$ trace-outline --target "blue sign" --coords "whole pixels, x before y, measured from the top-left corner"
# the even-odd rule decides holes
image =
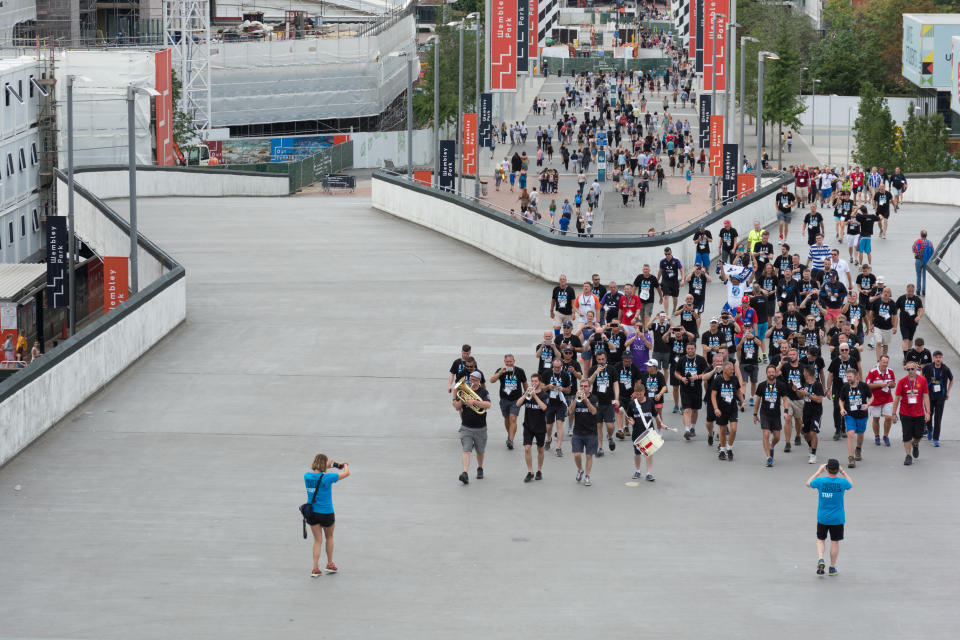
[[[305,136],[303,137],[288,137],[272,138],[270,142],[271,162],[286,162],[302,160],[317,154],[326,149],[334,146],[334,136]]]
[[[607,135],[607,131],[599,131],[596,135],[596,143],[598,148],[606,147],[608,144]]]

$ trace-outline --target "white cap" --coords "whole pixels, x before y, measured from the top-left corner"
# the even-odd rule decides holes
[[[877,282],[885,282],[885,277],[883,276],[877,276]]]
[[[651,359],[646,362],[646,366],[648,367],[652,366],[653,367],[659,367],[658,361],[655,359]]]

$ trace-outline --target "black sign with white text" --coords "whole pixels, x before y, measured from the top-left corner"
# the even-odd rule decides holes
[[[479,129],[479,144],[481,148],[485,148],[489,146],[492,136],[492,93],[482,93],[480,100]]]
[[[517,0],[517,21],[516,25],[517,41],[517,73],[525,73],[529,72],[529,47],[528,43],[529,31],[528,15],[529,11],[529,3],[525,0]]]
[[[440,169],[438,185],[441,190],[453,191],[455,184],[455,174],[456,164],[455,159],[456,155],[455,150],[455,141],[451,140],[440,140]]]
[[[47,295],[47,305],[52,308],[69,307],[68,290],[68,243],[67,218],[63,216],[47,216],[46,221],[46,249],[47,277],[46,281]]]
[[[709,146],[709,140],[710,118],[712,111],[711,95],[706,94],[700,96],[699,115],[699,148],[705,148]]]
[[[722,148],[722,197],[725,202],[736,195],[738,168],[737,170],[738,161],[737,157],[738,153],[738,144],[724,144]]]

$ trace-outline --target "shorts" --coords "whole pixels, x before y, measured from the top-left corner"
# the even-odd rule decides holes
[[[908,416],[900,414],[899,418],[901,423],[903,442],[922,439],[926,433],[926,428],[925,421],[923,416]]]
[[[804,186],[795,186],[795,194],[798,199],[802,200],[806,199],[808,192],[808,188]]]
[[[615,412],[612,404],[598,403],[596,417],[597,423],[611,423],[615,422]]]
[[[524,425],[522,438],[523,438],[523,446],[532,446],[535,439],[537,448],[543,448],[546,440],[546,431],[534,431]]]
[[[876,333],[878,336],[878,341],[879,343],[888,345],[892,344],[892,329],[881,329],[877,328]]]
[[[904,322],[901,322],[900,325],[901,340],[913,340],[916,332],[917,326],[908,324]]]
[[[895,197],[902,195],[900,190],[896,188],[891,186],[890,191],[892,196]]]
[[[335,521],[335,513],[312,513],[310,517],[306,519],[307,524],[311,526],[318,525],[322,527],[329,527],[334,525]]]
[[[686,392],[684,387],[680,390],[680,405],[683,410],[689,409],[694,411],[698,411],[702,408],[703,402],[702,396],[699,391],[699,384],[693,392]]]
[[[881,405],[872,405],[868,406],[868,417],[873,418],[888,417],[892,417],[893,402],[889,402]]]
[[[516,405],[516,400],[502,399],[501,397],[500,402],[500,407],[503,418],[506,418],[510,415],[518,416],[520,412],[520,407]]]
[[[801,433],[820,433],[820,417],[808,416],[804,416],[802,422],[802,426]]]
[[[784,212],[778,209],[777,212],[777,218],[778,222],[784,222],[789,224],[792,220],[792,212]]]
[[[716,414],[715,423],[720,426],[725,426],[729,423],[738,423],[738,418],[739,410],[737,406],[727,407],[720,405],[720,413]]]
[[[765,323],[760,323],[756,324],[756,336],[759,340],[764,341],[766,337],[766,333],[768,329],[768,322],[763,322]]]
[[[821,196],[824,200],[825,199],[829,198],[832,194],[832,187],[828,188],[825,188],[820,190]]]
[[[574,433],[571,438],[572,449],[573,453],[584,453],[589,456],[596,455],[598,448],[598,438],[596,433],[588,435],[581,435]]]
[[[866,254],[870,254],[872,250],[871,243],[871,237],[866,237],[860,236],[858,243],[858,251]]]
[[[713,409],[712,401],[708,400],[704,400],[704,404],[706,405],[706,417],[705,419],[707,423],[713,423],[716,419],[716,415]]]
[[[702,265],[705,269],[710,267],[710,253],[699,253],[699,252],[695,254],[695,265]]]
[[[832,323],[836,323],[836,322],[839,317],[841,312],[841,308],[832,308],[826,307],[822,309],[826,320]]]
[[[844,416],[844,420],[846,431],[853,431],[858,434],[862,434],[865,433],[867,424],[867,418],[856,418],[848,414]]]
[[[552,400],[548,405],[545,414],[547,424],[551,424],[551,423],[564,420],[567,416],[567,406],[557,400]]]
[[[844,524],[827,525],[817,522],[817,540],[826,540],[829,531],[831,541],[835,541],[838,542],[842,540],[844,536]]]
[[[759,368],[757,364],[746,364],[742,363],[739,365],[741,374],[745,382],[757,383],[758,378],[758,372]]]
[[[640,317],[646,316],[650,316],[652,315],[654,303],[652,302],[641,303],[641,310],[642,316]]]
[[[847,247],[856,248],[859,246],[859,242],[860,236],[858,235],[846,235],[845,238]]]
[[[801,419],[802,421],[804,400],[796,400],[787,398],[785,399],[788,414],[794,418]]]
[[[463,452],[468,452],[475,450],[477,454],[484,454],[487,441],[487,428],[473,428],[465,426],[461,426],[459,432]]]
[[[562,327],[564,321],[571,321],[573,324],[573,318],[572,314],[568,315],[555,312],[555,316],[553,320],[554,324],[554,328],[558,328]]]
[[[661,284],[661,292],[664,297],[668,296],[675,297],[679,297],[679,282],[670,282],[668,281]]]
[[[779,413],[774,416],[770,416],[760,412],[759,417],[760,425],[762,430],[779,431],[782,429],[782,421]]]
[[[890,216],[889,207],[885,210],[878,210],[879,215],[886,220],[888,220]]]

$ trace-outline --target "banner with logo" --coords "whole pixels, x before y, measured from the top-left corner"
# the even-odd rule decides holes
[[[738,199],[753,192],[755,183],[755,174],[751,173],[737,175],[737,189]]]
[[[491,32],[491,54],[490,67],[491,91],[496,92],[516,91],[517,87],[516,47],[517,43],[516,27],[517,11],[517,0],[493,0]]]
[[[531,60],[536,60],[538,56],[539,41],[538,39],[539,17],[538,0],[528,0],[528,20],[529,24],[528,41],[529,52],[528,55]]]
[[[704,41],[705,37],[704,20],[705,13],[704,9],[704,5],[707,0],[691,0],[690,6],[695,27],[695,37],[690,39],[691,45],[690,57],[694,59],[696,72],[703,72],[704,68]]]
[[[493,134],[492,129],[493,124],[492,107],[492,93],[482,93],[480,100],[479,128],[478,132],[481,149],[489,146]]]
[[[104,283],[104,312],[107,313],[113,310],[129,298],[129,258],[125,256],[117,257],[103,257]]]
[[[722,158],[722,198],[726,200],[733,197],[737,192],[738,158],[738,144],[724,144]]]
[[[529,0],[515,0],[517,7],[517,20],[516,24],[517,46],[517,73],[529,73],[529,21],[528,17],[530,8],[529,5]]]
[[[68,292],[68,244],[67,221],[66,216],[47,216],[46,221],[46,263],[47,269],[46,276],[47,306],[54,308],[69,307]]]
[[[477,163],[476,147],[477,141],[477,113],[463,113],[462,150],[462,173],[465,175],[475,175]]]
[[[722,174],[723,116],[715,115],[711,115],[709,122],[709,136],[708,140],[709,150],[709,161],[710,175],[717,177]]]
[[[698,134],[699,132],[699,142],[698,146],[702,148],[707,147],[709,143],[709,133],[710,117],[712,112],[711,105],[711,96],[708,94],[700,94]]]
[[[440,172],[438,180],[438,185],[441,190],[453,191],[455,186],[455,171],[456,167],[455,156],[455,141],[451,140],[440,140]]]
[[[705,0],[704,22],[703,29],[705,34],[703,52],[703,91],[713,91],[713,82],[714,68],[716,73],[717,91],[726,91],[726,76],[727,28],[728,18],[720,15],[729,16],[729,0]],[[716,18],[715,33],[713,21],[715,14]],[[714,58],[710,59],[713,53]]]

